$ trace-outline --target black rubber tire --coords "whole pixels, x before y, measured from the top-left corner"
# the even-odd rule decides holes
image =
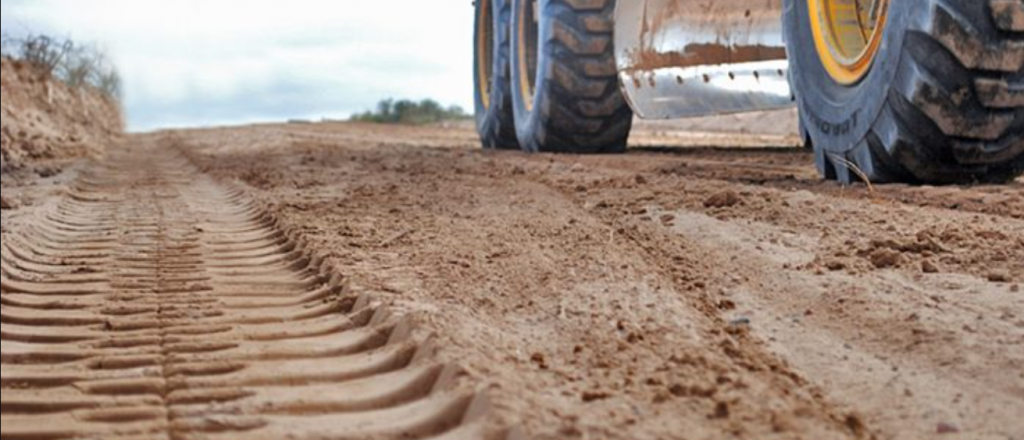
[[[534,0],[514,0],[512,27],[512,93],[517,134],[523,149],[530,152],[602,154],[625,152],[634,115],[620,90],[614,55],[613,41],[615,0],[538,0],[536,25],[527,12]],[[536,48],[536,70],[530,69],[522,32],[530,25],[539,26]],[[530,70],[537,74],[532,93],[523,83]]]
[[[1024,0],[932,0],[892,1],[882,46],[869,73],[855,86],[838,85],[825,70],[815,48],[806,0],[785,0],[784,26],[791,68],[791,80],[800,110],[801,126],[815,151],[818,168],[824,176],[847,184],[862,179],[853,166],[873,182],[893,182],[955,184],[1010,181],[1024,172]]]
[[[520,148],[516,135],[510,87],[510,53],[511,49],[510,34],[512,0],[475,0],[474,51],[474,80],[476,125],[484,149],[505,149],[516,150]],[[490,78],[480,72],[481,52],[480,44],[489,44],[492,56]],[[480,86],[482,81],[489,81],[489,99],[485,101],[484,92],[485,88]],[[481,34],[482,28],[491,32],[491,38]],[[489,25],[483,26],[482,20],[488,20]]]

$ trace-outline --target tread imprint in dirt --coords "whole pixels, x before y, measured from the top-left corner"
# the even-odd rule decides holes
[[[334,439],[502,439],[520,436],[492,428],[486,396],[457,385],[460,370],[437,361],[433,344],[413,337],[410,321],[394,315],[367,296],[352,296],[345,281],[239,190],[230,189],[207,178],[176,152],[153,151],[116,157],[84,174],[65,199],[2,240],[2,277],[2,439]]]

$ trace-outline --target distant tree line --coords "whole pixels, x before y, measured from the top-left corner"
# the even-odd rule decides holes
[[[376,110],[355,115],[351,117],[351,121],[390,124],[402,124],[421,125],[447,121],[468,119],[469,117],[461,107],[457,106],[445,107],[433,100],[429,99],[419,101],[386,99],[378,103]]]
[[[104,51],[93,45],[80,45],[69,39],[64,39],[43,35],[31,35],[21,38],[15,38],[5,34],[2,37],[2,57],[31,64],[45,73],[65,83],[72,88],[93,87],[114,100],[120,101],[122,97],[122,80],[120,74],[109,60]]]

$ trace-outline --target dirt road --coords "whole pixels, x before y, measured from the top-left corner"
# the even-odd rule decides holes
[[[626,157],[574,157],[479,151],[470,129],[327,124],[267,126],[155,134],[130,138],[103,163],[74,165],[54,177],[5,179],[3,192],[15,209],[3,211],[3,439],[42,438],[440,438],[504,438],[504,427],[519,426],[533,439],[675,440],[680,439],[883,439],[1024,440],[1024,183],[998,187],[842,187],[818,181],[806,151],[757,145],[790,142],[784,138],[640,133]],[[712,142],[746,148],[692,147]]]

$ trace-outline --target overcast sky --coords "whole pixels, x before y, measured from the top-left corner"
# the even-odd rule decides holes
[[[3,32],[43,31],[103,45],[114,60],[125,79],[125,105],[131,130],[169,127],[214,125],[294,119],[340,118],[371,108],[382,98],[433,98],[445,104],[455,104],[472,109],[472,0],[0,0]]]

